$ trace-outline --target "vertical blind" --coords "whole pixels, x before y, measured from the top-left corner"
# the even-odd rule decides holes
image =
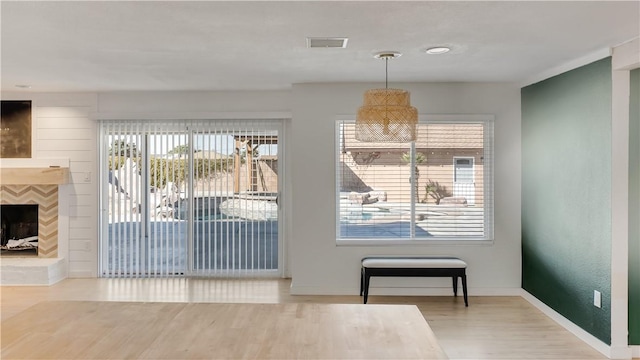
[[[355,125],[348,121],[339,121],[337,125],[338,154],[337,159],[338,235],[338,239],[391,239],[491,240],[493,227],[492,121],[459,121],[419,123],[417,130],[417,140],[411,143],[391,143],[361,142],[355,139]]]
[[[102,197],[101,276],[118,277],[174,276],[189,275],[255,275],[279,272],[278,210],[278,137],[279,121],[256,120],[252,121],[184,121],[180,122],[134,121],[103,121],[101,125],[102,137]]]

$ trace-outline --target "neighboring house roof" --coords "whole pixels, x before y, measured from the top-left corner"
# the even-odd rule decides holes
[[[483,148],[483,128],[482,124],[419,124],[417,128],[417,133],[416,148]],[[362,142],[355,139],[355,124],[345,124],[343,132],[343,146],[345,151],[377,149],[392,149],[405,151],[410,147],[409,143]]]

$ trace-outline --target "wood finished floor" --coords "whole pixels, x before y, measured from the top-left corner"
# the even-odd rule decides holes
[[[581,360],[606,358],[553,321],[520,297],[469,297],[469,307],[465,308],[461,297],[392,297],[370,296],[369,304],[416,304],[435,334],[441,346],[451,359],[570,359]],[[68,279],[49,287],[0,287],[1,315],[2,320],[10,318],[31,306],[44,301],[75,300],[104,301],[216,303],[321,303],[360,304],[362,299],[358,296],[293,296],[289,294],[290,280],[282,279],[239,280],[171,279]]]
[[[2,322],[2,359],[88,359],[209,360],[238,360],[325,359],[344,360],[359,359],[402,360],[424,359],[443,360],[448,359],[418,308],[412,305],[379,305],[296,303],[270,304],[144,302],[79,301],[50,301],[40,303]]]

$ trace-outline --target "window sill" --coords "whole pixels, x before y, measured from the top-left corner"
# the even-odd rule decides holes
[[[491,246],[494,244],[494,240],[478,240],[456,239],[447,240],[443,239],[363,239],[336,239],[336,245],[339,246]]]

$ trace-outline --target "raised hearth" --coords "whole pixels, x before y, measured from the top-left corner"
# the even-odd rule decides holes
[[[33,257],[29,258],[7,257],[3,257],[1,261],[0,285],[52,285],[66,278],[67,271],[65,259],[59,258],[37,258]]]

